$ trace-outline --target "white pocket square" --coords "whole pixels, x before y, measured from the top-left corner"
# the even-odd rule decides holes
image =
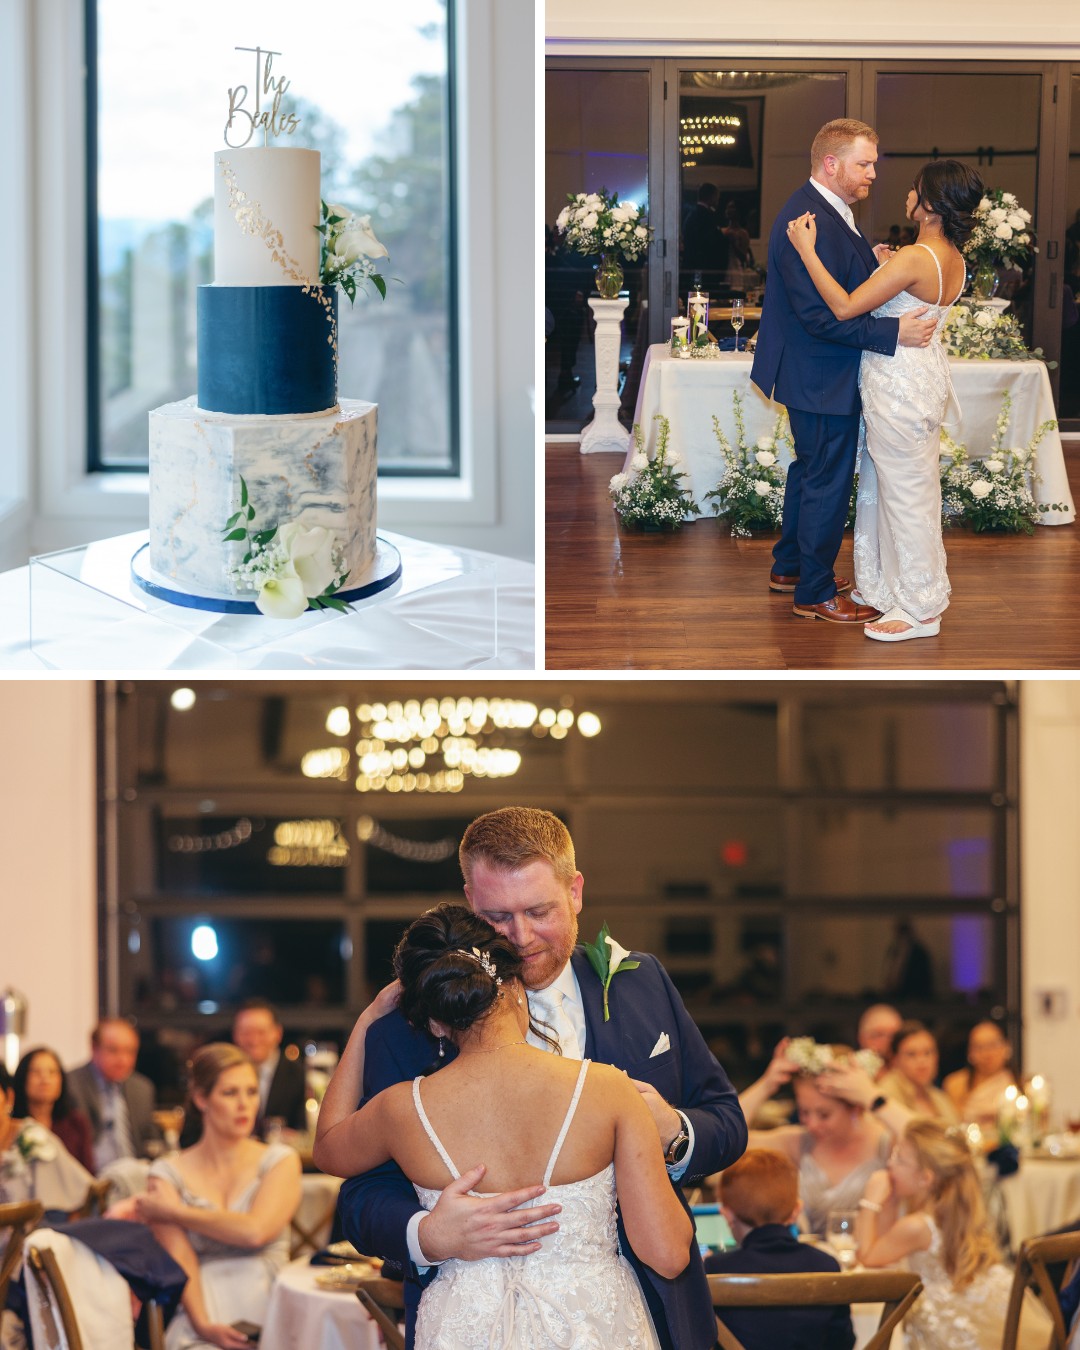
[[[670,1039],[666,1032],[661,1034],[652,1050],[650,1054],[650,1058],[655,1057],[670,1049]]]

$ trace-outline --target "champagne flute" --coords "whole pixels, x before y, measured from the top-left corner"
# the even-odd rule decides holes
[[[827,1221],[826,1238],[843,1270],[850,1270],[855,1266],[857,1242],[855,1235],[855,1223],[857,1211],[833,1211],[828,1214]]]
[[[742,298],[736,298],[731,301],[731,314],[730,321],[731,325],[735,331],[735,351],[738,352],[738,344],[739,332],[743,325],[745,320],[744,311],[744,302]]]

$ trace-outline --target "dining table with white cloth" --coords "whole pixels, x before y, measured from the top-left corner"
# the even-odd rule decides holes
[[[655,344],[647,351],[634,417],[643,434],[645,448],[651,459],[655,453],[658,430],[654,417],[661,413],[670,423],[669,449],[681,454],[684,483],[704,516],[715,516],[718,504],[704,499],[716,487],[725,470],[723,454],[714,432],[714,414],[733,448],[737,443],[732,394],[737,391],[741,397],[747,444],[772,436],[783,405],[767,400],[750,380],[753,356],[744,352],[725,352],[711,358],[673,357],[667,344]],[[945,428],[956,442],[966,445],[971,458],[987,458],[1002,403],[1002,392],[1008,388],[1013,401],[1003,448],[1026,447],[1040,424],[1056,417],[1046,365],[1040,360],[1014,361],[949,358],[949,366],[960,412],[950,405]],[[1038,524],[1065,525],[1075,520],[1060,434],[1055,428],[1044,435],[1036,454],[1038,480],[1032,493],[1037,504],[1065,503],[1067,510],[1039,513]],[[624,469],[628,469],[636,447],[631,433]],[[781,462],[788,462],[789,456],[781,452]]]
[[[317,1282],[318,1277],[335,1267],[313,1266],[303,1257],[284,1265],[274,1282],[259,1344],[261,1350],[366,1350],[379,1350],[383,1343],[375,1323],[359,1302],[353,1289],[322,1289]]]
[[[206,615],[152,600],[127,581],[132,554],[145,532],[89,544],[78,563],[79,577],[60,554],[57,562],[35,563],[35,596],[32,604],[29,566],[0,573],[0,670],[93,669],[127,670],[204,669],[533,669],[535,665],[534,570],[532,563],[464,547],[430,544],[381,530],[379,537],[400,548],[404,571],[401,582],[384,594],[358,603],[348,615],[307,614],[293,624],[260,616]],[[252,641],[245,631],[270,634]]]
[[[1004,1204],[1013,1250],[1017,1250],[1021,1242],[1028,1238],[1044,1235],[1071,1224],[1080,1223],[1080,1158],[1025,1155],[1022,1159],[1018,1171],[1000,1180],[998,1184]]]

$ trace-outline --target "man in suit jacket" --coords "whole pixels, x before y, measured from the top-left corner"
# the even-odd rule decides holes
[[[91,1060],[67,1074],[67,1085],[74,1103],[88,1115],[93,1129],[95,1171],[99,1173],[108,1164],[124,1157],[146,1157],[148,1142],[161,1137],[154,1122],[155,1094],[153,1083],[135,1070],[140,1038],[131,1024],[119,1017],[100,1021],[91,1034]]]
[[[565,1053],[622,1066],[638,1086],[654,1118],[673,1184],[729,1166],[744,1150],[748,1133],[735,1091],[691,1019],[665,971],[654,957],[635,953],[639,968],[618,974],[609,984],[609,1020],[604,1019],[602,984],[576,940],[583,885],[567,828],[548,811],[511,807],[478,818],[466,831],[460,850],[466,896],[473,909],[507,937],[523,955],[531,1013],[551,1026]],[[529,1209],[529,1227],[513,1211],[529,1192],[487,1197],[467,1195],[479,1177],[475,1169],[448,1186],[430,1215],[419,1206],[412,1186],[393,1163],[344,1183],[340,1211],[345,1233],[359,1249],[397,1261],[405,1271],[410,1345],[422,1283],[433,1275],[432,1265],[452,1257],[469,1260],[532,1251],[537,1239],[556,1229],[551,1206]],[[636,1259],[619,1224],[621,1248],[634,1265],[664,1350],[708,1350],[715,1342],[715,1322],[701,1258],[695,1246],[688,1268],[674,1280],[665,1280]],[[412,1029],[396,1011],[374,1023],[366,1039],[364,1098],[430,1069],[437,1058],[433,1040]]]
[[[301,1132],[307,1130],[306,1095],[306,1077],[303,1059],[293,1045],[282,1052],[283,1029],[271,1004],[264,999],[252,998],[242,1004],[235,1015],[232,1030],[234,1043],[248,1054],[255,1065],[259,1080],[260,1104],[255,1130],[258,1137],[263,1137],[266,1121],[277,1118],[284,1121],[287,1128]]]
[[[819,295],[788,236],[788,223],[809,211],[817,218],[817,253],[828,270],[847,291],[854,292],[878,265],[874,251],[855,225],[851,205],[866,198],[875,176],[878,135],[869,125],[849,118],[828,122],[816,135],[811,150],[812,177],[784,204],[769,236],[768,281],[751,377],[762,393],[787,407],[797,455],[788,470],[781,537],[775,548],[769,589],[793,594],[795,615],[853,625],[877,618],[877,610],[854,603],[843,594],[852,584],[833,573],[847,517],[856,459],[860,410],[858,376],[862,349],[892,356],[898,345],[928,346],[936,321],[922,317],[925,307],[897,319],[867,315],[839,322]]]

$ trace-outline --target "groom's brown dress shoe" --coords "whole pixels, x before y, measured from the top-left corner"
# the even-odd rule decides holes
[[[826,601],[811,605],[793,605],[793,615],[813,619],[820,619],[835,623],[850,624],[864,624],[880,616],[880,612],[869,605],[857,605],[843,595],[838,594]]]
[[[799,576],[787,576],[770,572],[769,583],[770,591],[782,593],[792,593],[796,588],[799,580]],[[834,575],[834,579],[838,593],[845,593],[851,590],[853,582],[848,579]]]

